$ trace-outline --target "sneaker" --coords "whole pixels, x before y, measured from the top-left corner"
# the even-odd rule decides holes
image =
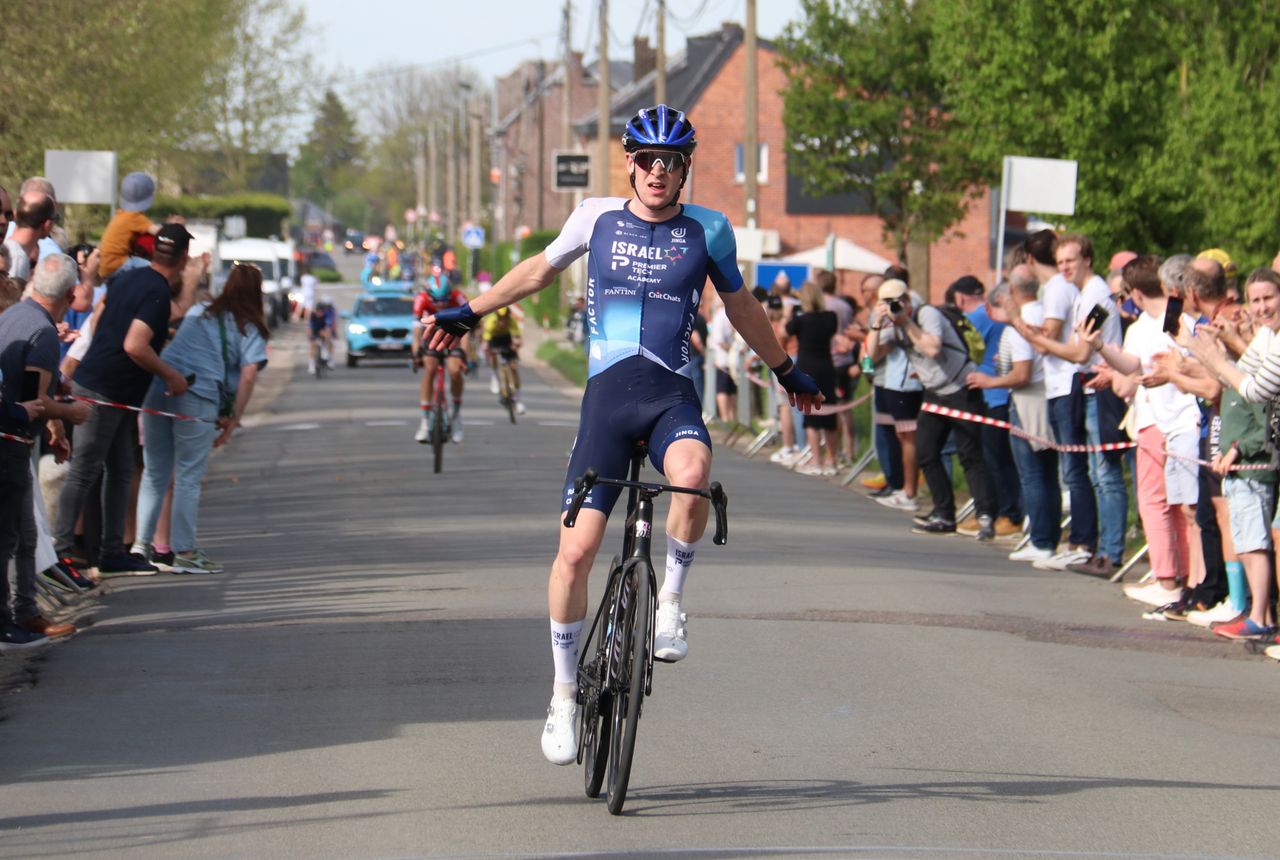
[[[834,477],[837,473],[837,468],[833,465],[830,465],[822,467],[821,472],[822,476],[827,477]]]
[[[314,377],[317,373],[317,366],[315,362],[311,361],[308,366],[308,373]]]
[[[136,542],[131,549],[131,553],[144,559],[163,572],[172,572],[172,566],[174,554],[172,550],[163,553],[157,552],[153,545],[143,542]]]
[[[994,524],[995,538],[1011,538],[1020,537],[1023,533],[1021,522],[1016,522],[1008,517],[1002,516],[997,518]]]
[[[0,624],[0,653],[34,648],[50,643],[49,638],[42,634],[33,632],[11,622],[5,621]]]
[[[419,428],[414,436],[414,440],[419,443],[425,444],[429,440],[430,434],[429,418],[424,415],[421,420]]]
[[[199,548],[188,552],[175,552],[171,571],[176,574],[217,574],[223,572],[223,566],[210,559]]]
[[[57,564],[39,572],[39,577],[46,583],[61,592],[69,594],[77,594],[82,591],[81,587],[64,574]]]
[[[938,516],[936,511],[932,510],[924,514],[913,517],[912,520],[914,525],[922,527],[926,525]]]
[[[575,698],[553,698],[548,708],[548,714],[541,739],[542,751],[547,760],[556,765],[567,765],[576,762],[578,747],[578,705]]]
[[[1100,555],[1095,555],[1085,562],[1067,564],[1066,570],[1080,574],[1108,578],[1112,577],[1119,569],[1119,565]]]
[[[1064,571],[1071,564],[1087,562],[1092,557],[1092,553],[1085,547],[1071,546],[1057,553],[1050,559],[1043,562],[1038,562],[1033,565],[1038,569]],[[1171,600],[1166,600],[1162,603],[1167,603]]]
[[[794,449],[790,447],[784,446],[772,454],[769,459],[771,463],[780,464],[785,464],[789,462],[794,453]]]
[[[1264,655],[1274,660],[1280,661],[1280,644],[1274,644],[1265,648],[1263,652]]]
[[[1248,617],[1237,621],[1215,626],[1212,631],[1215,635],[1232,640],[1255,640],[1275,635],[1275,628],[1260,626]]]
[[[527,410],[525,404],[521,401],[517,400],[516,405],[516,415],[525,415]]]
[[[1155,607],[1161,607],[1176,602],[1181,599],[1183,590],[1180,586],[1169,590],[1158,579],[1145,584],[1134,584],[1124,586],[1124,594],[1131,599]]]
[[[454,411],[451,422],[451,430],[452,428],[451,438],[453,443],[461,443],[464,438],[463,423],[459,410]]]
[[[978,527],[978,531],[975,538],[980,542],[989,542],[994,540],[996,536],[993,520],[990,515],[980,515],[977,517]]]
[[[933,516],[926,521],[923,525],[917,525],[911,530],[915,533],[922,534],[952,534],[956,533],[956,524],[953,520],[937,516]]]
[[[916,498],[907,496],[903,490],[892,491],[886,495],[880,496],[873,494],[873,498],[879,503],[890,508],[914,513],[919,510],[919,503]]]
[[[1043,561],[1047,561],[1054,556],[1054,551],[1049,549],[1040,549],[1029,543],[1026,547],[1010,553],[1008,557],[1011,561],[1029,562],[1033,563]]]
[[[823,470],[818,464],[810,462],[795,469],[796,473],[809,476],[820,476],[823,474]]]
[[[1175,603],[1170,604],[1162,609],[1163,615],[1166,620],[1177,621],[1186,621],[1189,613],[1195,611],[1205,611],[1210,607],[1185,591],[1183,598]]]
[[[153,576],[158,573],[158,569],[141,556],[122,552],[110,555],[103,555],[99,562],[99,573],[103,576]]]
[[[882,473],[863,480],[861,483],[864,488],[872,490],[880,490],[886,488],[887,482],[886,476]]]
[[[1189,611],[1186,615],[1186,621],[1195,626],[1210,628],[1213,624],[1231,621],[1241,614],[1232,606],[1228,598],[1212,608],[1204,611]]]
[[[51,639],[61,638],[75,633],[77,629],[74,624],[52,622],[42,616],[38,615],[20,622],[20,626],[29,632],[47,637]]]
[[[886,484],[885,486],[877,490],[871,492],[867,494],[869,498],[876,499],[881,499],[892,495],[897,492],[901,492],[900,490],[896,490]]]
[[[97,587],[98,583],[93,579],[81,572],[69,557],[65,557],[55,562],[55,566],[68,578],[84,591],[88,591]]]
[[[659,602],[657,613],[654,659],[665,662],[678,662],[687,656],[688,650],[685,625],[688,616],[682,611],[679,600]]]
[[[492,395],[497,395],[500,393],[500,382],[497,376],[493,375],[490,380],[489,389]]]

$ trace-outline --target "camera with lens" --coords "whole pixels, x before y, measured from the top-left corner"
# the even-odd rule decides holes
[[[896,317],[902,313],[903,309],[902,303],[896,299],[891,299],[886,303],[891,314]]]

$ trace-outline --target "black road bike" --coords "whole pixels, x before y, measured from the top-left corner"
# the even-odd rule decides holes
[[[657,586],[650,556],[654,514],[654,499],[666,491],[696,495],[710,500],[717,520],[713,543],[724,546],[727,538],[727,497],[719,483],[712,483],[709,490],[642,482],[637,479],[647,450],[638,445],[631,462],[630,481],[602,478],[592,469],[575,480],[573,498],[564,518],[564,526],[572,528],[585,498],[595,484],[607,484],[629,489],[623,553],[612,560],[605,592],[590,626],[578,663],[579,744],[577,761],[583,765],[586,796],[598,798],[603,784],[607,787],[607,803],[610,814],[621,814],[629,781],[643,698],[651,694],[657,599]]]

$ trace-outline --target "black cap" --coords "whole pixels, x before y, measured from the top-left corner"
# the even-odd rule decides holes
[[[190,242],[193,237],[181,223],[166,223],[160,230],[156,236],[154,254],[164,256],[175,260],[188,250]]]
[[[948,288],[948,292],[953,293],[959,293],[971,296],[981,296],[985,293],[985,288],[979,279],[971,275],[965,275],[953,282]]]

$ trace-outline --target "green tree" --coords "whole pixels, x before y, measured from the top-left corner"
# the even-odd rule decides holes
[[[363,144],[357,132],[355,121],[333,90],[327,90],[319,103],[307,141],[302,146],[290,172],[292,193],[325,204],[340,192],[346,190],[359,172],[363,153]]]
[[[929,62],[933,39],[933,1],[923,0],[801,0],[802,18],[788,27],[779,43],[781,60],[790,78],[783,99],[790,169],[803,175],[808,191],[827,194],[854,192],[867,199],[904,259],[909,243],[928,244],[961,218],[981,176],[963,147],[956,144],[959,123],[942,101],[943,86]]]

